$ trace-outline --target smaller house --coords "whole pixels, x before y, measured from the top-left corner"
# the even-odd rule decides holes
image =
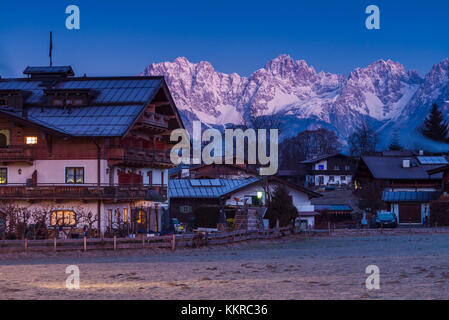
[[[441,193],[441,185],[443,174],[439,172],[431,175],[427,172],[449,163],[447,158],[443,156],[426,156],[422,154],[418,155],[404,152],[400,154],[384,154],[376,156],[363,156],[360,161],[355,175],[355,188],[362,190],[370,186],[377,185],[381,188],[381,199],[387,206],[387,210],[393,212],[397,215],[399,224],[425,224],[429,221],[430,213],[430,203],[438,198]]]
[[[195,217],[195,210],[204,206],[217,206],[223,209],[226,214],[226,218],[234,217],[237,209],[245,204],[255,206],[263,206],[266,202],[266,190],[274,191],[277,186],[284,185],[292,197],[293,202],[299,213],[306,212],[314,212],[314,207],[311,202],[312,198],[320,197],[321,195],[309,189],[282,180],[274,177],[270,177],[265,180],[260,177],[251,177],[246,179],[171,179],[169,183],[169,198],[170,216],[177,219],[182,222],[188,222]]]
[[[429,224],[432,226],[436,225],[439,226],[449,226],[449,164],[441,167],[429,170],[428,174],[432,176],[436,174],[443,174],[442,182],[441,187],[441,196],[430,203],[430,208],[431,216],[430,214]]]
[[[246,164],[214,164],[216,163],[208,165],[207,164],[193,165],[181,165],[177,168],[173,168],[170,174],[170,179],[240,179],[245,178],[254,177],[258,175],[257,171]]]
[[[344,228],[353,226],[354,223],[352,215],[353,211],[352,207],[346,204],[315,204],[315,209],[319,214],[316,219],[316,228],[328,228],[329,224],[330,223],[337,228]]]
[[[320,156],[301,162],[301,164],[306,165],[307,174],[306,179],[306,184],[309,186],[350,186],[352,183],[354,170],[355,170],[357,161],[353,158],[340,153],[334,154]]]

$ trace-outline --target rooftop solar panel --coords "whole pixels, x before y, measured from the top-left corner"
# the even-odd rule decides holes
[[[439,164],[443,165],[445,164],[449,164],[449,163],[445,157],[439,156],[441,157],[417,157],[418,161],[422,164],[435,165],[439,165]]]

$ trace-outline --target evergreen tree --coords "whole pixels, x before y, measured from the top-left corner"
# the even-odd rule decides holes
[[[398,131],[396,128],[393,133],[392,139],[391,143],[389,147],[389,150],[402,150],[403,148],[404,147],[400,144],[400,140],[399,136]]]
[[[423,135],[433,140],[438,141],[448,141],[449,125],[444,119],[442,112],[439,109],[437,104],[433,104],[432,108],[428,117],[424,121],[423,126],[421,130]]]
[[[293,203],[292,197],[284,185],[279,185],[275,190],[268,205],[267,215],[270,221],[270,226],[274,228],[279,220],[279,227],[284,227],[290,225],[294,222],[297,217],[298,213],[296,208]]]

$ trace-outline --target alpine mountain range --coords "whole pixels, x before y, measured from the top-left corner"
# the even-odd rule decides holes
[[[433,151],[448,151],[449,145],[437,143],[427,139],[420,134],[419,130],[433,103],[437,103],[445,116],[449,121],[449,58],[437,64],[422,78],[416,71],[409,71],[399,62],[379,60],[364,68],[357,68],[347,76],[317,71],[303,60],[296,61],[287,55],[280,55],[247,77],[217,72],[209,62],[192,63],[182,56],[172,62],[154,63],[147,66],[140,76],[164,75],[187,128],[191,129],[192,121],[199,120],[211,127],[222,128],[240,123],[251,111],[259,115],[268,115],[277,114],[284,122],[282,136],[293,136],[304,130],[322,127],[333,130],[344,142],[364,120],[378,131],[380,147],[387,147],[395,130],[397,129],[402,146],[414,149],[422,148]]]

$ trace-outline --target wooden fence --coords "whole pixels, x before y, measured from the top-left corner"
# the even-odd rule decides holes
[[[200,233],[150,237],[124,238],[86,239],[62,239],[34,240],[0,240],[0,253],[11,252],[23,252],[52,251],[56,252],[63,251],[82,251],[86,252],[92,250],[112,250],[135,249],[150,249],[165,248],[173,250],[177,248],[192,248],[213,245],[223,245],[252,240],[274,239],[286,236],[291,234],[291,228],[282,228],[262,231],[254,231],[240,230],[224,233]]]

